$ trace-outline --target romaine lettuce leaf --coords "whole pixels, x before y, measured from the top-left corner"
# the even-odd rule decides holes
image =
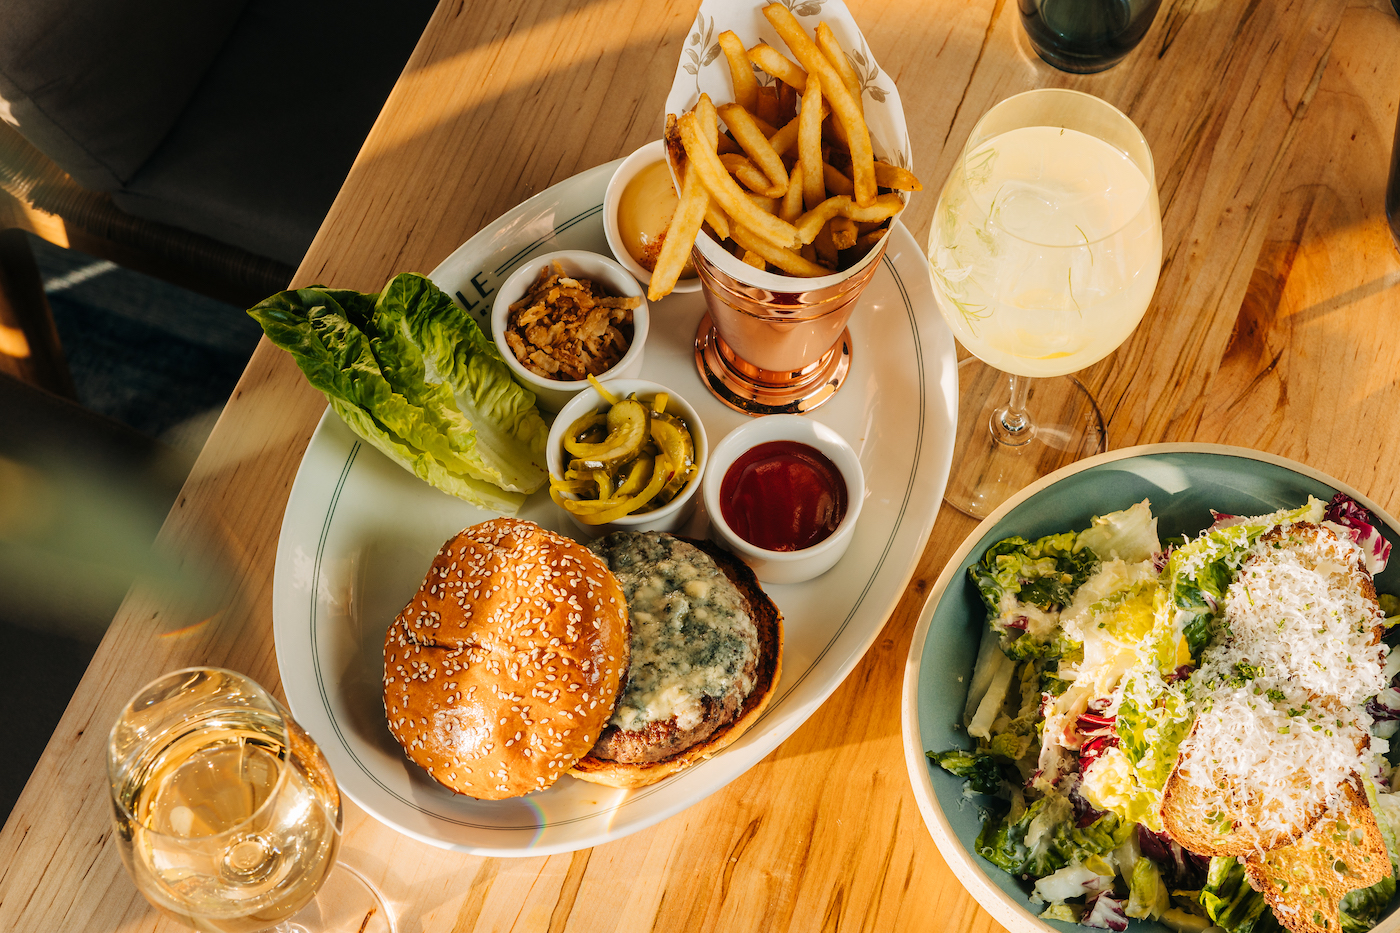
[[[1021,537],[1012,537],[999,542],[988,549],[980,562],[969,567],[969,573],[990,612],[995,616],[1000,613],[1003,594],[1015,596],[1019,601],[1045,610],[1056,609],[1069,603],[1075,591],[1094,570],[1099,562],[1097,556],[1088,549],[1074,552],[1076,533],[1068,532],[1044,537],[1032,543]]]
[[[455,496],[497,511],[512,512],[547,480],[543,452],[548,429],[534,405],[534,395],[516,383],[496,349],[467,314],[425,277],[404,273],[391,280],[381,294],[371,294],[315,286],[278,293],[248,311],[275,345],[290,352],[310,383],[329,397],[332,407],[358,435],[423,480]]]
[[[1169,891],[1160,870],[1151,858],[1139,858],[1133,865],[1131,874],[1128,880],[1130,892],[1126,912],[1129,917],[1141,919],[1155,919],[1171,906]]]
[[[967,788],[977,793],[990,795],[995,794],[1002,788],[1002,777],[1000,768],[996,760],[989,754],[954,749],[942,752],[928,752],[926,756],[951,773],[967,780]]]
[[[1151,514],[1149,501],[1145,500],[1127,509],[1094,518],[1090,527],[1079,534],[1075,544],[1076,550],[1088,548],[1103,561],[1117,559],[1132,563],[1152,558],[1160,549],[1157,531],[1157,520]]]
[[[1396,892],[1396,882],[1393,874],[1384,878],[1370,887],[1354,889],[1343,896],[1339,907],[1342,933],[1366,933],[1378,923]]]
[[[1011,821],[1009,812],[992,812],[986,820],[975,846],[977,853],[1008,872],[1041,878],[1067,865],[1073,860],[1087,861],[1090,856],[1105,854],[1118,847],[1134,829],[1134,825],[1124,823],[1110,812],[1082,829],[1074,824],[1072,803],[1059,793],[1051,793],[1031,804],[1017,820]]]
[[[1205,884],[1201,891],[1200,902],[1214,924],[1229,933],[1253,933],[1264,914],[1271,921],[1273,916],[1262,893],[1254,890],[1248,883],[1244,867],[1236,857],[1212,857]]]

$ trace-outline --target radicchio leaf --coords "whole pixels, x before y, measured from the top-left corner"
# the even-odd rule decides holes
[[[1324,516],[1325,520],[1349,529],[1353,540],[1361,547],[1366,568],[1373,576],[1384,570],[1391,550],[1391,545],[1379,531],[1381,523],[1371,512],[1345,494],[1339,492],[1331,499]]]
[[[1082,925],[1093,928],[1112,930],[1121,933],[1127,929],[1128,923],[1125,907],[1125,901],[1105,892],[1094,898],[1080,921]]]

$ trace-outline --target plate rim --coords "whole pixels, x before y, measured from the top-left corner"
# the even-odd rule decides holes
[[[875,642],[918,567],[918,557],[935,527],[942,495],[930,496],[930,507],[902,532],[895,524],[884,552],[909,535],[918,539],[917,551],[895,580],[889,581],[889,597],[869,613],[884,620],[849,647],[848,659],[839,661],[833,673],[839,673],[817,699],[796,702],[770,734],[776,743],[733,777],[723,780],[700,797],[680,798],[618,832],[610,829],[577,841],[566,839],[550,844],[484,845],[426,833],[409,826],[350,788],[344,793],[369,815],[392,830],[437,847],[495,857],[549,855],[599,845],[645,829],[686,809],[720,789],[759,762],[796,731],[845,680]],[[915,333],[916,361],[923,385],[920,401],[931,439],[920,443],[914,452],[913,472],[903,495],[908,496],[920,484],[945,485],[952,458],[951,438],[956,432],[956,355],[952,336],[930,302],[925,307],[905,280],[924,267],[910,268],[910,263],[922,259],[922,251],[912,234],[900,224],[910,256],[899,266],[889,257],[894,282],[890,287],[900,294]],[[509,235],[514,224],[526,223],[574,197],[580,185],[603,185],[623,159],[584,170],[549,187],[494,218],[451,252],[428,276],[435,279],[455,274],[464,254],[480,251],[489,257]],[[276,655],[284,686],[305,674],[301,667],[289,668],[291,646]],[[299,490],[307,497],[306,483],[323,483],[334,478],[303,476],[301,463],[288,494],[288,503],[294,501]],[[516,251],[506,266],[563,230],[554,226],[548,235],[536,238]],[[305,461],[334,410],[328,406],[313,432],[301,461]],[[842,624],[812,663],[813,670],[837,645],[847,624]],[[274,570],[274,610],[282,603],[276,591],[292,584],[286,567],[281,574]],[[278,541],[279,562],[293,516],[290,507],[284,513]],[[567,225],[587,220],[601,210],[601,205],[584,210]],[[609,813],[636,801],[629,795],[609,809]],[[878,563],[867,582],[867,589],[880,576]],[[490,299],[480,313],[468,311],[480,319],[489,314]],[[935,433],[945,430],[950,440],[940,444]],[[335,716],[329,708],[323,711],[334,727]],[[280,627],[274,611],[274,641]],[[284,624],[300,626],[301,617]]]
[[[954,832],[934,792],[918,727],[919,672],[933,614],[963,561],[989,531],[1016,507],[1066,478],[1093,467],[1142,456],[1175,453],[1207,453],[1269,463],[1326,484],[1351,497],[1370,510],[1395,533],[1400,534],[1400,522],[1369,497],[1331,475],[1290,458],[1246,447],[1202,442],[1167,442],[1137,445],[1109,451],[1072,463],[1034,482],[1004,502],[973,529],[948,560],[922,606],[906,658],[901,700],[901,738],[910,784],[923,821],[941,856],[973,899],[999,923],[1017,933],[1062,933],[1031,913],[994,883]],[[1400,925],[1400,909],[1374,928],[1373,933],[1393,933]]]

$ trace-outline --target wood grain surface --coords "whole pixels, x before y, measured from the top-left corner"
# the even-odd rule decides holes
[[[1014,3],[1006,0],[851,0],[873,52],[900,86],[924,189],[904,218],[922,243],[941,183],[977,118],[1002,97],[1037,86],[1077,87],[1117,104],[1141,126],[1155,155],[1165,234],[1164,269],[1153,305],[1126,345],[1084,374],[1108,417],[1110,446],[1188,440],[1241,444],[1297,459],[1363,490],[1392,512],[1400,508],[1400,263],[1381,212],[1400,88],[1400,26],[1385,0],[1165,0],[1143,44],[1121,65],[1096,77],[1060,74],[1030,54]],[[585,852],[500,861],[442,852],[392,832],[349,805],[343,853],[384,888],[404,931],[998,930],[949,872],[922,824],[906,778],[899,735],[899,690],[910,637],[929,586],[975,523],[944,507],[906,594],[875,645],[841,688],[779,749],[726,789],[654,828]],[[532,193],[659,137],[665,91],[695,15],[694,4],[653,0],[444,0],[386,105],[296,279],[374,291],[396,271],[428,271],[483,225]],[[165,526],[159,543],[195,585],[180,595],[139,585],[127,598],[0,838],[0,931],[176,931],[134,891],[110,838],[103,741],[120,706],[144,681],[190,663],[229,666],[279,688],[271,631],[271,580],[280,520],[297,466],[324,404],[286,355],[262,341]]]

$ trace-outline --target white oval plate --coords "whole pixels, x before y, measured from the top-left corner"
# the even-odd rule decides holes
[[[657,785],[627,792],[567,778],[545,791],[510,801],[479,801],[450,793],[407,760],[386,728],[381,694],[382,646],[387,625],[417,589],[440,544],[463,528],[493,515],[425,485],[360,440],[329,410],[313,435],[290,494],[279,541],[274,584],[274,631],[281,680],[293,715],[320,742],[344,793],[376,818],[405,834],[437,846],[484,855],[529,856],[571,851],[619,838],[665,819],[720,789],[776,748],[832,693],[871,645],[904,590],[929,535],[947,480],[955,424],[957,385],[953,338],[937,313],[922,251],[906,230],[896,224],[886,256],[852,318],[853,362],[844,388],[812,416],[840,432],[859,453],[869,487],[854,542],[834,570],[806,584],[767,587],[786,620],[783,672],[774,701],[758,724],[725,752]],[[619,161],[581,173],[531,198],[481,230],[430,274],[486,328],[496,286],[530,256],[560,249],[588,249],[608,255],[601,214],[604,190]],[[694,405],[715,442],[746,419],[717,401],[702,384],[693,361],[693,338],[705,305],[701,294],[674,295],[654,305],[642,377],[672,387]],[[563,517],[543,491],[529,498],[520,516],[568,534]],[[699,515],[688,532],[703,537],[705,519]]]
[[[1088,527],[1091,518],[1149,498],[1162,540],[1186,532],[1193,536],[1212,523],[1211,508],[1230,514],[1256,515],[1303,504],[1309,494],[1326,501],[1336,492],[1344,492],[1375,513],[1392,543],[1400,542],[1400,524],[1360,492],[1308,466],[1271,454],[1237,447],[1198,443],[1171,443],[1126,448],[1082,460],[1045,477],[1004,503],[969,535],[944,568],[921,613],[907,658],[902,701],[902,730],[906,764],[920,812],[945,861],[969,892],[998,922],[1015,933],[1053,933],[1085,929],[1077,925],[1039,919],[1040,907],[1029,904],[1030,886],[974,854],[974,843],[982,824],[977,798],[963,796],[963,781],[930,762],[924,752],[967,746],[959,726],[970,674],[986,618],[985,608],[965,572],[994,543],[1016,534],[1031,540],[1048,534]],[[1380,592],[1400,592],[1400,559],[1393,559],[1375,581]],[[1171,933],[1164,924],[1133,919],[1129,933]],[[1400,924],[1394,914],[1373,933],[1396,933]]]

